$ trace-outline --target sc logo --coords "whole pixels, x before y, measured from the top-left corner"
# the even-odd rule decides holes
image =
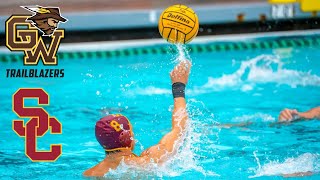
[[[58,144],[50,144],[50,150],[46,151],[41,151],[37,150],[37,138],[43,136],[47,133],[49,129],[51,134],[62,134],[62,124],[54,117],[50,117],[47,111],[41,107],[24,107],[24,101],[26,98],[33,99],[38,99],[38,105],[49,105],[49,96],[42,88],[30,89],[31,88],[25,89],[23,88],[16,91],[13,95],[13,99],[12,110],[17,114],[19,118],[31,118],[24,124],[24,120],[13,120],[12,128],[17,135],[25,138],[25,154],[31,161],[36,162],[50,162],[55,161],[59,158],[62,153],[62,145]]]

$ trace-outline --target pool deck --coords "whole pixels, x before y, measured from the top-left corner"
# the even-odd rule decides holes
[[[37,1],[33,0],[24,1],[18,0],[14,0],[10,1],[2,1],[0,5],[0,24],[4,24],[8,17],[13,14],[29,14],[31,13],[18,6],[35,4],[46,6],[56,6],[60,7],[61,14],[68,19],[68,23],[60,23],[59,27],[75,32],[82,31],[111,30],[142,28],[157,28],[159,17],[164,8],[177,3],[178,1],[141,0],[134,1],[134,3],[129,3],[129,0],[119,0],[115,1],[107,0],[94,0],[90,1],[86,0],[72,0],[68,1],[54,0],[43,0],[41,4]],[[211,24],[219,24],[238,23],[238,15],[244,16],[242,22],[259,22],[262,15],[266,20],[274,20],[271,11],[272,6],[265,0],[248,0],[244,1],[228,0],[204,0],[195,2],[190,0],[181,0],[180,3],[186,4],[196,11],[199,18],[200,25]],[[299,4],[294,4],[295,12],[294,18],[310,18],[312,13],[304,13],[300,11]],[[0,30],[0,34],[4,34],[5,30],[5,26],[1,26]],[[284,19],[289,19],[285,17]]]
[[[0,4],[0,15],[5,15],[14,14],[25,13],[24,9],[20,8],[20,6],[32,5],[51,6],[56,6],[61,8],[65,12],[85,12],[106,11],[129,10],[136,10],[140,9],[149,10],[167,7],[174,4],[199,5],[205,6],[208,5],[218,5],[225,4],[225,5],[232,4],[241,4],[262,2],[266,2],[266,0],[212,0],[203,0],[199,1],[183,0],[164,1],[158,0],[70,0],[66,1],[56,0],[42,0],[41,2],[38,0],[12,0],[8,1],[2,1]]]

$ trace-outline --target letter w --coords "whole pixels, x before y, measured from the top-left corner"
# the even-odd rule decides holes
[[[47,49],[46,45],[43,41],[42,37],[39,37],[39,39],[36,46],[30,51],[25,51],[24,65],[37,65],[39,61],[40,55],[41,57],[44,65],[57,65],[58,62],[57,61],[56,54],[60,43],[62,38],[64,37],[64,31],[62,30],[56,30],[52,37],[51,43],[48,49]]]

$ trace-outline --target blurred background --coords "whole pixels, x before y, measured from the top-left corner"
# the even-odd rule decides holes
[[[92,1],[84,0],[71,0],[67,1],[55,0],[44,0],[40,2],[47,6],[59,6],[64,10],[70,12],[86,11],[109,10],[122,10],[145,9],[164,8],[171,5],[176,4],[199,5],[209,5],[225,3],[232,4],[254,2],[265,2],[265,0],[161,0],[163,1],[155,0],[116,0],[118,1],[110,0],[90,0]],[[23,9],[20,9],[19,6],[24,5],[38,4],[40,6],[39,1],[35,0],[24,1],[18,0],[14,0],[10,1],[2,1],[1,3],[0,10],[1,14],[24,13]]]
[[[99,41],[121,40],[128,39],[147,39],[160,38],[157,27],[160,13],[167,7],[174,4],[184,4],[189,6],[197,12],[200,24],[199,35],[233,34],[259,32],[280,31],[308,29],[320,29],[319,16],[317,12],[320,7],[320,2],[316,0],[221,0],[168,0],[164,1],[152,0],[119,0],[115,1],[107,0],[70,0],[66,1],[54,0],[44,0],[40,2],[35,0],[21,1],[22,0],[0,1],[0,22],[1,26],[0,33],[0,45],[4,45],[5,34],[4,33],[6,19],[13,14],[30,14],[20,6],[36,5],[47,6],[56,6],[60,7],[61,14],[69,20],[67,23],[60,23],[60,27],[66,29],[66,37],[62,42],[76,42]]]

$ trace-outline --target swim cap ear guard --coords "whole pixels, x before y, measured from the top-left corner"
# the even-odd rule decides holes
[[[132,140],[131,133],[131,132],[127,130],[123,130],[125,131],[122,131],[119,137],[119,140],[123,147],[131,147]]]

